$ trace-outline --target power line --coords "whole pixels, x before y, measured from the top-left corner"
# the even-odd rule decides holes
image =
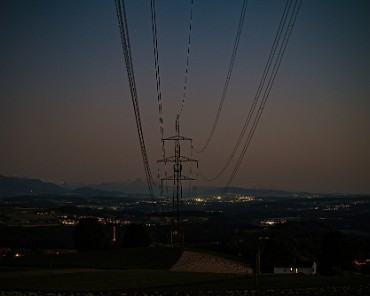
[[[255,117],[250,131],[241,153],[236,164],[232,173],[224,189],[224,191],[228,188],[232,181],[240,166],[242,160],[250,144],[263,111],[268,98],[282,59],[285,52],[286,47],[299,9],[301,1],[300,2],[297,9],[297,1],[295,1],[295,4],[291,14],[289,22],[287,26],[286,25],[287,14],[282,16],[284,19],[283,24],[281,27],[281,31],[278,35],[277,42],[279,44],[282,30],[285,30],[283,41],[280,46],[278,54],[276,59],[274,65],[273,69],[270,74],[267,86],[264,91],[263,97],[258,109],[257,113]],[[270,68],[272,61],[268,61],[269,66],[266,75],[270,72]],[[290,0],[287,10],[287,13],[289,12],[292,0]],[[273,45],[272,51],[274,56],[276,49]],[[265,75],[263,78],[263,86],[265,81],[266,77]],[[263,87],[258,89],[260,94]]]
[[[128,29],[124,0],[115,0],[115,4],[117,16],[119,24],[121,40],[129,83],[131,96],[135,115],[136,125],[138,133],[141,150],[145,173],[150,194],[152,200],[154,200],[154,196],[152,184],[153,184],[151,171],[149,166],[142,127],[140,115],[139,105],[133,65]]]
[[[153,50],[155,66],[156,88],[157,92],[158,110],[159,114],[160,134],[162,140],[164,136],[164,125],[163,114],[162,99],[161,86],[160,71],[159,62],[158,43],[157,34],[156,19],[155,0],[151,0],[151,5],[152,27],[152,32]]]
[[[192,26],[193,12],[193,0],[191,0],[190,11],[190,17],[189,28],[188,39],[187,56],[186,60],[185,77],[184,82],[183,93],[180,111],[179,112],[177,116],[177,120],[180,118],[183,110],[186,96],[187,87],[188,79],[189,59],[190,55],[191,37]]]
[[[274,82],[287,46],[289,40],[294,26],[296,21],[297,16],[301,6],[302,0],[296,0],[290,14],[289,23],[286,26],[286,16],[280,29],[284,31],[284,35],[283,40],[280,45],[278,53],[272,70],[269,76],[268,82],[266,87],[264,90],[263,97],[256,114],[250,131],[248,135],[247,139],[239,156],[238,160],[226,185],[223,190],[224,193],[229,187],[239,168],[254,135],[259,121],[261,117],[265,107],[267,100],[269,96]],[[289,13],[291,6],[292,0],[290,0],[289,5],[287,10]],[[278,43],[282,35],[279,32]],[[273,45],[273,52],[277,51],[275,50]]]
[[[235,39],[232,53],[229,65],[229,67],[224,86],[221,99],[212,127],[205,144],[202,149],[195,151],[198,153],[204,152],[207,148],[211,140],[216,129],[226,96],[233,69],[234,63],[236,56],[239,44],[239,42],[242,31],[244,21],[248,4],[248,0],[244,0],[239,21],[237,32]],[[214,180],[218,178],[216,177],[208,180]]]
[[[156,20],[156,9],[155,0],[151,0],[151,11],[152,29],[152,33],[153,51],[155,68],[156,86],[158,106],[159,119],[160,131],[160,136],[162,155],[163,159],[166,159],[166,152],[164,143],[163,138],[164,140],[164,130],[163,107],[162,100],[161,83],[160,72],[159,59],[158,42]],[[159,195],[161,199],[164,195],[163,188],[163,183],[160,178],[160,171],[158,165],[157,179],[158,177]],[[165,179],[167,178],[167,167],[165,161],[164,167],[164,171]],[[167,191],[168,191],[167,185],[166,187]]]
[[[202,178],[207,181],[213,181],[219,178],[226,170],[229,166],[235,155],[238,149],[249,126],[251,119],[253,115],[262,91],[264,87],[268,73],[270,72],[271,65],[275,56],[276,50],[277,47],[281,38],[281,35],[286,22],[290,6],[292,0],[287,1],[279,24],[269,56],[265,66],[263,74],[253,100],[252,105],[248,113],[236,143],[224,166],[222,168],[215,176],[210,178],[206,177],[201,174]]]

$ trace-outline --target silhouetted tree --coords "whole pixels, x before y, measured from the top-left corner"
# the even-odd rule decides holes
[[[140,224],[130,224],[124,233],[122,243],[122,247],[126,248],[137,247],[146,247],[150,245],[151,241],[148,228],[144,225]]]
[[[319,269],[320,273],[325,274],[340,274],[343,269],[348,269],[351,263],[352,256],[354,251],[351,245],[351,241],[346,237],[346,235],[340,232],[331,232],[326,235],[322,243],[321,252],[319,256]]]
[[[272,234],[269,240],[265,242],[265,245],[262,251],[261,258],[261,265],[262,269],[266,272],[272,272],[274,266],[290,266],[294,264],[298,258],[299,254],[296,248],[295,242],[283,233],[277,231]]]
[[[102,226],[96,218],[85,218],[80,220],[75,229],[74,234],[74,238],[75,248],[80,251],[87,251],[100,250],[104,248],[105,238],[104,231]]]
[[[364,274],[368,274],[366,275],[370,274],[370,263],[367,263],[361,266],[361,273]]]

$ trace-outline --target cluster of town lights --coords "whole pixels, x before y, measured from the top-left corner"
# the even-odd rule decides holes
[[[202,197],[197,197],[193,200],[198,203],[211,202],[215,201],[231,203],[246,202],[248,202],[256,200],[257,199],[253,196],[236,196],[230,197],[214,196],[210,198]]]

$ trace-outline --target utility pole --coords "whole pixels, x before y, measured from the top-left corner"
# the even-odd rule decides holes
[[[173,175],[161,179],[161,184],[163,187],[163,181],[172,180],[173,182],[172,208],[171,227],[171,246],[179,245],[183,245],[184,241],[184,229],[183,225],[182,204],[182,181],[191,181],[195,179],[182,174],[183,163],[195,163],[198,167],[198,161],[194,159],[187,157],[181,155],[181,145],[182,141],[190,141],[191,144],[192,139],[180,135],[179,116],[177,116],[175,128],[176,132],[176,135],[171,137],[162,139],[163,144],[164,146],[166,142],[171,141],[174,143],[174,155],[169,157],[165,157],[157,162],[160,163],[173,163]]]

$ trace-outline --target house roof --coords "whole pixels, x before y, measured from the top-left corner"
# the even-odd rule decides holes
[[[311,260],[307,260],[303,261],[297,261],[295,265],[297,266],[295,267],[310,267],[310,268],[314,265],[315,261]]]

